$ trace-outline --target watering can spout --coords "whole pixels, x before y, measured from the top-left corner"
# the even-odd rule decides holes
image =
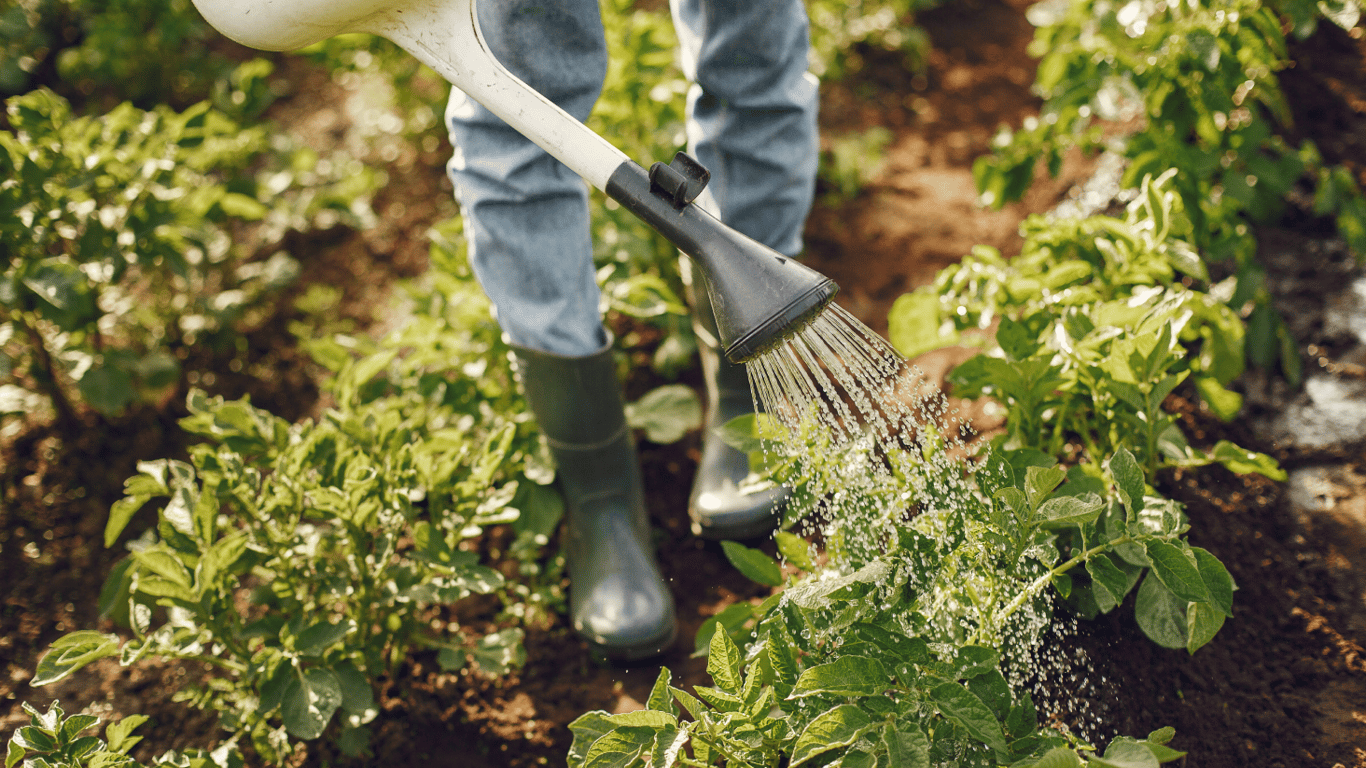
[[[827,306],[837,293],[836,283],[812,269],[728,227],[691,201],[705,181],[690,184],[679,179],[680,174],[660,173],[669,167],[657,163],[649,174],[633,162],[621,165],[609,180],[606,193],[678,246],[699,267],[715,314],[720,341],[728,359],[735,363],[746,362],[792,335]],[[701,168],[681,152],[673,164],[687,169]]]
[[[295,50],[341,33],[363,32],[383,36],[398,44],[594,186],[612,196],[672,241],[699,266],[716,312],[721,341],[730,360],[741,363],[792,334],[831,301],[837,289],[830,279],[734,231],[691,202],[705,181],[705,171],[684,156],[675,160],[673,173],[665,172],[654,179],[618,149],[509,72],[488,49],[480,33],[474,0],[193,0],[208,22],[228,37],[247,46],[267,50]]]

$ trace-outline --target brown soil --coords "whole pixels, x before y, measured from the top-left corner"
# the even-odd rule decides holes
[[[1091,662],[1070,711],[1056,713],[1105,738],[1173,725],[1187,766],[1366,766],[1366,546],[1366,464],[1359,444],[1336,454],[1361,494],[1342,499],[1334,516],[1309,519],[1292,511],[1283,485],[1214,468],[1167,472],[1160,489],[1187,504],[1194,542],[1221,557],[1238,581],[1235,614],[1214,642],[1194,655],[1161,649],[1144,638],[1125,609],[1079,627],[1068,651]],[[969,170],[1001,123],[1017,125],[1039,106],[1028,90],[1034,67],[1024,50],[1032,34],[1020,0],[959,0],[920,17],[935,46],[926,73],[916,75],[876,51],[863,51],[861,70],[823,91],[823,130],[829,138],[881,124],[893,133],[881,174],[851,202],[819,202],[808,223],[809,263],[841,284],[841,303],[881,332],[891,303],[981,242],[1015,253],[1021,217],[1050,208],[1088,171],[1085,159],[1070,160],[1060,180],[1040,182],[1025,201],[997,213],[978,208]],[[89,705],[97,714],[152,714],[139,755],[214,741],[213,717],[170,701],[170,695],[201,670],[179,665],[120,667],[105,663],[51,688],[31,689],[26,683],[43,648],[65,631],[98,626],[94,598],[115,554],[100,545],[105,516],[137,461],[181,453],[175,397],[165,409],[148,408],[109,423],[91,418],[85,430],[66,435],[38,426],[2,448],[0,487],[0,739],[23,721],[18,702],[44,704],[56,695],[71,709]],[[640,445],[662,562],[678,601],[682,629],[676,647],[656,662],[621,669],[596,663],[560,620],[528,630],[526,668],[499,681],[441,672],[430,654],[417,653],[382,691],[371,765],[529,766],[561,763],[570,740],[565,724],[587,710],[627,711],[641,706],[662,662],[682,685],[706,683],[704,662],[690,657],[694,632],[707,617],[738,600],[758,600],[768,594],[729,567],[717,546],[690,535],[685,501],[697,454],[698,436],[673,445]],[[304,264],[304,281],[343,287],[342,316],[369,323],[394,279],[419,273],[425,265],[425,229],[455,211],[441,165],[449,149],[437,128],[438,143],[401,153],[388,164],[389,185],[375,202],[380,227],[362,234],[341,228],[287,247]],[[1327,29],[1297,49],[1298,65],[1285,75],[1300,129],[1335,160],[1360,161],[1366,113],[1363,47],[1358,39]],[[286,300],[277,315],[251,333],[240,364],[202,352],[186,365],[215,375],[198,383],[216,394],[243,395],[289,419],[317,412],[315,374],[284,328],[293,315]],[[298,65],[288,73],[294,88],[271,113],[319,140],[347,141],[355,115],[347,106],[352,89]],[[1320,459],[1263,442],[1241,424],[1224,425],[1175,395],[1169,402],[1202,446],[1223,438],[1275,454],[1292,467]],[[1323,235],[1323,223],[1301,218],[1265,237],[1294,240]],[[936,380],[967,353],[949,350],[916,361]],[[298,759],[308,766],[347,762],[321,742]]]

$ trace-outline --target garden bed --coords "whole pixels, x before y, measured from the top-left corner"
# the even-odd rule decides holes
[[[1198,447],[1226,439],[1276,456],[1288,470],[1332,466],[1345,492],[1316,509],[1293,505],[1288,485],[1215,467],[1166,471],[1158,489],[1188,506],[1193,542],[1223,559],[1239,586],[1232,621],[1197,654],[1159,648],[1138,632],[1131,610],[1114,611],[1062,639],[1082,680],[1042,680],[1041,685],[1081,691],[1057,716],[1096,741],[1173,725],[1188,766],[1366,766],[1366,461],[1361,440],[1308,449],[1275,440],[1275,430],[1256,428],[1292,404],[1261,371],[1248,373],[1249,419],[1224,425],[1178,392],[1167,400]],[[824,196],[808,223],[809,263],[841,284],[841,303],[874,329],[884,332],[891,303],[981,242],[1009,254],[1019,250],[1018,221],[1056,206],[1092,165],[1072,157],[1058,180],[1037,184],[1025,201],[997,212],[979,209],[971,169],[1002,123],[1016,125],[1039,106],[1028,93],[1034,67],[1024,50],[1033,33],[1021,7],[992,0],[961,0],[919,17],[934,45],[925,74],[914,74],[882,53],[866,50],[858,70],[824,92],[823,131],[831,138],[881,125],[891,131],[881,171],[852,199]],[[7,441],[0,459],[0,695],[6,702],[0,735],[23,722],[18,704],[60,698],[70,711],[88,705],[99,715],[148,714],[139,756],[215,742],[213,717],[169,700],[200,669],[192,665],[120,666],[110,658],[55,686],[35,689],[26,684],[44,647],[66,631],[99,626],[95,597],[117,553],[100,545],[106,514],[139,460],[183,455],[181,391],[161,408],[146,406],[111,421],[90,420],[65,432],[39,425]],[[704,659],[691,658],[694,634],[703,621],[738,600],[756,601],[769,593],[732,569],[718,546],[690,535],[685,505],[699,441],[695,433],[672,445],[641,444],[641,453],[663,568],[680,606],[680,636],[675,648],[655,663],[623,668],[598,665],[560,619],[527,627],[525,668],[498,680],[440,670],[434,651],[413,653],[395,679],[382,682],[371,763],[477,766],[560,765],[571,741],[565,725],[588,710],[630,711],[646,702],[661,662],[673,669],[678,687],[708,683]],[[443,143],[393,160],[388,185],[374,203],[382,225],[364,233],[340,227],[315,241],[288,244],[303,267],[301,287],[316,282],[344,288],[340,314],[361,325],[386,322],[368,311],[385,303],[392,281],[423,270],[427,227],[454,212],[441,164],[450,149]],[[1299,51],[1284,81],[1300,130],[1334,162],[1358,163],[1366,129],[1366,45],[1326,24]],[[252,396],[253,403],[290,420],[318,412],[317,370],[296,347],[285,325],[296,316],[284,300],[278,313],[247,336],[248,363],[198,383],[211,394]],[[1337,292],[1354,273],[1317,219],[1294,209],[1281,226],[1258,233],[1263,248],[1298,257],[1280,260],[1283,311],[1305,317],[1321,310],[1313,299]],[[358,113],[344,107],[353,91],[299,65],[294,90],[272,108],[275,118],[322,141],[345,141]],[[1318,323],[1296,326],[1308,365],[1352,377],[1351,341]],[[937,380],[966,353],[945,349],[917,361]],[[322,742],[298,758],[308,766],[346,762]],[[651,352],[649,330],[620,322],[619,337],[638,331],[638,357]],[[995,425],[986,408],[963,403],[982,431]],[[627,393],[636,398],[657,380],[638,372]],[[1310,279],[1318,270],[1335,276],[1326,285]]]

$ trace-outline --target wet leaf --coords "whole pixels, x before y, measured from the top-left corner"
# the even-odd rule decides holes
[[[958,683],[945,683],[930,691],[930,698],[945,716],[960,725],[971,735],[991,748],[1000,756],[1009,754],[1009,747],[1000,723],[989,708],[980,698]]]
[[[844,656],[832,662],[811,667],[802,672],[788,698],[800,698],[818,695],[845,696],[870,696],[885,692],[893,682],[884,666],[874,658],[858,656]]]
[[[319,737],[343,701],[341,686],[335,674],[330,670],[315,668],[293,676],[283,695],[282,708],[282,720],[289,734],[301,739],[310,740]]]
[[[1148,638],[1159,645],[1167,648],[1182,649],[1186,648],[1188,640],[1186,613],[1187,602],[1173,595],[1151,571],[1144,578],[1137,595],[1135,610],[1135,618],[1140,628]]]
[[[734,694],[739,692],[742,686],[741,673],[741,659],[739,650],[726,632],[717,631],[713,635],[709,645],[707,672],[719,688],[728,693]]]
[[[1193,602],[1209,602],[1211,597],[1192,556],[1182,549],[1165,541],[1155,540],[1147,542],[1146,547],[1147,554],[1152,563],[1153,572],[1167,589],[1180,599]]]
[[[845,704],[837,706],[819,715],[810,722],[793,744],[789,766],[795,768],[822,754],[851,744],[873,725],[867,714],[854,705]]]
[[[766,586],[781,586],[783,582],[781,567],[768,555],[756,549],[750,548],[733,541],[722,541],[722,547],[725,555],[732,565],[748,578]]]

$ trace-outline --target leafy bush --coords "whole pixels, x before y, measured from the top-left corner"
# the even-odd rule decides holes
[[[1272,133],[1275,125],[1288,125],[1291,118],[1275,74],[1288,65],[1284,36],[1274,9],[1256,0],[1224,0],[1182,5],[1134,2],[1121,7],[1057,0],[1031,9],[1030,19],[1040,27],[1030,51],[1041,58],[1035,87],[1046,99],[1040,119],[1028,121],[1022,131],[1001,133],[996,155],[982,158],[974,168],[985,203],[996,205],[1015,199],[1028,187],[1039,158],[1054,172],[1068,147],[1096,148],[1106,141],[1101,121],[1138,119],[1139,127],[1119,140],[1129,164],[1123,185],[1133,187],[1146,175],[1160,175],[1170,167],[1182,168],[1172,187],[1182,197],[1194,227],[1192,244],[1214,259],[1250,255],[1244,219],[1266,220],[1280,211],[1284,195],[1306,169],[1318,166],[1317,154],[1309,144],[1295,151]]]
[[[880,552],[865,561],[832,555],[829,565],[817,567],[804,539],[779,533],[779,547],[789,563],[810,573],[786,578],[786,590],[759,605],[735,604],[700,633],[714,687],[695,687],[693,695],[672,686],[664,669],[642,713],[588,713],[572,723],[571,767],[605,764],[768,766],[779,765],[924,765],[956,761],[961,765],[1082,765],[1149,764],[1177,759],[1183,754],[1165,746],[1173,734],[1168,728],[1142,740],[1115,738],[1102,756],[1077,736],[1040,729],[1036,709],[1021,680],[1050,613],[1049,585],[1090,615],[1113,610],[1141,582],[1136,608],[1139,625],[1160,644],[1195,650],[1212,638],[1230,612],[1234,583],[1216,558],[1184,541],[1187,524],[1178,504],[1146,494],[1142,468],[1124,449],[1108,459],[1104,480],[1064,471],[1025,451],[997,453],[966,475],[928,442],[923,457],[894,452],[889,456],[901,501]],[[779,566],[760,552],[731,543],[726,552],[742,571],[775,586],[783,581]]]
[[[257,261],[243,246],[233,246],[228,227],[236,222],[262,221],[264,242],[275,242],[291,227],[308,228],[320,216],[354,219],[373,185],[373,175],[343,167],[324,175],[318,155],[277,144],[258,184],[247,168],[270,149],[264,128],[244,128],[203,103],[178,114],[164,106],[147,112],[126,104],[100,116],[77,117],[58,95],[42,90],[10,99],[7,104],[12,133],[0,133],[0,231],[8,257],[0,275],[0,303],[6,311],[0,330],[0,380],[8,380],[4,413],[27,411],[29,386],[49,399],[61,419],[71,419],[75,395],[103,414],[114,414],[139,397],[152,397],[180,380],[177,347],[196,343],[221,345],[264,299],[293,281],[298,265],[284,252]],[[284,187],[304,179],[311,182],[285,194]]]
[[[1325,167],[1311,142],[1292,148],[1274,130],[1289,126],[1291,116],[1275,74],[1289,64],[1281,22],[1273,6],[1254,0],[1218,0],[1181,4],[1136,1],[1121,5],[1081,0],[1051,0],[1033,7],[1028,16],[1039,28],[1030,51],[1040,59],[1035,87],[1045,100],[1040,118],[1028,118],[1020,131],[1003,130],[996,140],[996,154],[979,159],[973,169],[984,203],[997,206],[1018,198],[1028,187],[1040,161],[1056,174],[1067,148],[1113,146],[1129,161],[1121,184],[1134,188],[1145,178],[1178,169],[1169,187],[1180,197],[1191,228],[1181,236],[1213,262],[1233,258],[1241,299],[1256,301],[1257,325],[1247,349],[1249,359],[1267,367],[1280,358],[1288,377],[1295,381],[1297,362],[1283,348],[1287,334],[1264,292],[1249,223],[1267,221],[1280,214],[1286,193],[1308,173],[1316,185],[1315,214],[1336,217],[1340,231],[1353,249],[1366,255],[1366,203],[1350,174]],[[1350,27],[1356,24],[1358,3],[1352,0],[1335,4],[1285,3],[1298,35],[1308,34],[1319,14]],[[1123,125],[1117,138],[1109,137],[1106,123]]]
[[[1230,307],[1236,281],[1210,287],[1205,265],[1183,237],[1193,228],[1179,197],[1167,188],[1172,171],[1157,180],[1146,177],[1124,220],[1101,215],[1079,220],[1033,216],[1025,222],[1023,252],[1009,263],[991,248],[979,247],[959,264],[943,269],[932,284],[899,298],[889,316],[891,342],[910,357],[941,346],[974,342],[964,334],[985,334],[994,325],[998,353],[971,358],[949,375],[956,395],[973,398],[990,395],[1009,407],[1006,447],[1027,447],[1061,457],[1074,439],[1083,447],[1079,460],[1091,464],[1125,446],[1150,469],[1220,462],[1237,471],[1258,471],[1279,479],[1285,477],[1271,459],[1223,442],[1207,455],[1194,450],[1161,405],[1166,396],[1188,377],[1215,415],[1228,422],[1242,409],[1242,396],[1226,387],[1243,372],[1244,322]]]
[[[811,21],[813,68],[817,75],[837,81],[858,67],[857,45],[862,45],[902,54],[907,69],[920,70],[925,67],[930,41],[924,31],[909,22],[916,12],[930,9],[941,4],[940,0],[858,0],[839,2],[832,0],[809,0],[807,6]]]
[[[305,347],[331,375],[323,384],[335,405],[318,419],[292,425],[249,404],[191,393],[182,429],[207,441],[191,448],[191,461],[144,461],[111,511],[104,541],[112,546],[147,502],[164,499],[155,528],[129,544],[131,555],[116,566],[100,595],[101,612],[132,628],[131,640],[85,629],[59,638],[41,661],[31,684],[48,685],[101,658],[117,655],[125,666],[146,658],[193,659],[215,667],[205,684],[178,697],[217,710],[234,739],[247,734],[260,756],[277,764],[290,753],[290,739],[316,739],[335,721],[342,750],[356,755],[369,743],[366,725],[376,714],[373,686],[379,676],[393,677],[414,650],[434,650],[440,666],[500,676],[524,662],[523,627],[563,608],[562,557],[547,558],[546,550],[559,525],[564,503],[553,488],[554,464],[514,384],[508,349],[467,266],[457,220],[435,230],[431,271],[408,289],[413,316],[381,341],[342,335],[305,339]],[[632,404],[632,421],[658,440],[675,439],[701,419],[695,396],[665,389]],[[433,629],[439,606],[454,604],[472,595],[497,595],[499,615]],[[511,536],[505,544],[492,544],[485,529],[506,525]]]
[[[71,98],[111,98],[116,101],[133,101],[146,108],[162,102],[186,106],[211,96],[216,81],[225,80],[238,64],[220,52],[222,40],[187,0],[22,0],[4,13],[0,28],[0,51],[6,64],[0,65],[0,93],[15,94],[28,90],[37,75],[46,67],[54,77],[39,84],[70,89],[64,93]]]
[[[99,718],[92,715],[79,714],[67,717],[59,702],[54,701],[44,714],[25,703],[21,706],[30,716],[30,725],[17,728],[8,743],[4,768],[13,768],[22,761],[23,768],[141,768],[141,764],[128,755],[129,751],[143,738],[130,734],[148,719],[142,715],[133,715],[107,725],[104,739],[89,735],[79,735],[99,723]],[[156,759],[150,768],[241,768],[243,762],[240,755],[232,745],[224,745],[211,753],[201,750],[166,753]]]

